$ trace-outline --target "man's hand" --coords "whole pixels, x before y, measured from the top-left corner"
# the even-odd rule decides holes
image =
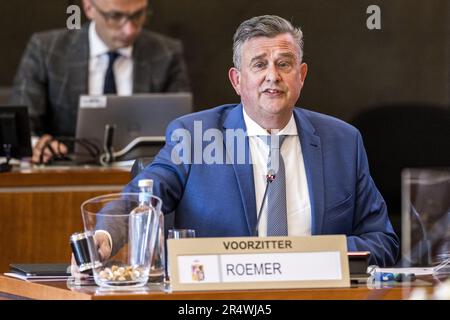
[[[95,242],[98,249],[98,250],[100,261],[104,261],[108,259],[110,257],[111,251],[111,246],[109,238],[106,234],[105,232],[96,232],[94,236],[94,242]]]
[[[94,242],[96,246],[99,256],[100,261],[104,261],[108,259],[110,257],[111,253],[111,245],[109,239],[109,237],[103,232],[97,232],[94,236]],[[86,278],[90,275],[86,274],[80,273],[73,254],[72,253],[71,260],[71,275],[78,278]]]
[[[32,162],[37,164],[41,164],[41,157],[42,159],[42,163],[46,163],[54,156],[62,156],[67,154],[68,150],[67,146],[57,140],[53,140],[53,136],[46,134],[40,137],[33,150]],[[52,152],[53,149],[53,154]]]

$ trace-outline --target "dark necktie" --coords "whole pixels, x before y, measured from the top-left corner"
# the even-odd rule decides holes
[[[113,67],[115,60],[120,56],[119,53],[115,52],[108,52],[108,59],[109,57],[108,67],[105,75],[104,88],[103,93],[106,94],[116,94],[117,92],[115,78]]]
[[[281,154],[281,147],[286,137],[281,135],[273,135],[268,137],[267,144],[269,146],[268,173],[275,174],[275,179],[268,188],[267,199],[267,236],[287,236],[288,234],[286,199],[286,178],[284,161]]]

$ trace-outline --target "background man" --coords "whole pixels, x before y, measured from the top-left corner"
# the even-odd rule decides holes
[[[138,192],[138,179],[149,178],[154,179],[154,194],[163,199],[163,212],[175,212],[175,227],[195,229],[198,237],[251,236],[300,236],[330,234],[345,234],[349,251],[371,251],[371,263],[381,266],[393,265],[398,257],[399,243],[388,217],[385,203],[371,178],[361,137],[357,129],[333,117],[295,107],[307,75],[307,65],[302,62],[303,48],[302,31],[278,16],[258,16],[243,22],[235,33],[233,49],[234,66],[229,72],[230,80],[242,103],[221,106],[180,118],[172,122],[167,129],[166,144],[152,163],[125,187],[125,192]],[[96,239],[102,259],[111,255],[110,240],[121,238],[113,230],[105,230],[111,233],[97,232]],[[205,152],[199,151],[198,138],[204,150],[226,148],[215,164],[204,160]],[[274,181],[270,184],[266,204],[262,203],[264,191],[271,175],[270,167],[277,158],[279,162]],[[239,147],[239,143],[232,143],[233,137],[230,132],[246,131],[244,148]],[[187,155],[178,153],[180,144],[186,143],[186,131],[191,137],[188,143],[187,161],[178,162]],[[215,139],[205,138],[206,131],[216,134]],[[271,139],[279,149],[272,149],[267,143]],[[244,152],[244,163],[238,161]]]
[[[42,161],[47,162],[51,156],[51,151],[44,147],[49,143],[54,151],[63,154],[67,152],[67,147],[58,143],[53,137],[67,136],[72,138],[75,133],[79,96],[83,94],[110,94],[129,95],[133,93],[160,92],[189,91],[189,82],[185,63],[182,54],[182,46],[179,41],[142,29],[148,13],[147,0],[83,0],[84,12],[91,22],[83,26],[81,30],[56,30],[33,35],[26,49],[14,80],[12,102],[16,104],[24,104],[28,106],[31,120],[31,127],[34,134],[41,137],[33,149],[33,161],[39,163],[41,152],[45,152]]]

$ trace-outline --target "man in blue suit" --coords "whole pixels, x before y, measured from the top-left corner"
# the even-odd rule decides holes
[[[332,117],[295,107],[307,74],[307,65],[302,62],[303,44],[301,30],[292,26],[288,21],[276,16],[260,16],[247,20],[240,25],[234,37],[233,56],[234,67],[229,70],[229,78],[236,92],[241,98],[241,103],[221,106],[175,119],[167,129],[166,144],[152,163],[124,189],[128,192],[138,192],[137,181],[144,178],[154,179],[154,194],[163,199],[163,212],[175,212],[175,227],[195,229],[198,237],[299,235],[346,234],[349,251],[371,251],[371,262],[380,266],[393,265],[396,261],[399,249],[399,243],[389,220],[385,203],[370,176],[367,159],[360,133],[352,126]],[[267,159],[274,161],[281,158],[284,176],[274,175],[283,184],[284,192],[274,208],[270,209],[270,191],[262,206],[266,186],[275,178],[267,169]],[[279,148],[279,156],[274,156],[266,143],[267,136],[272,137]],[[107,248],[108,238],[99,236],[97,240]],[[274,233],[273,228],[281,223],[281,233]],[[270,217],[276,211],[279,217]]]

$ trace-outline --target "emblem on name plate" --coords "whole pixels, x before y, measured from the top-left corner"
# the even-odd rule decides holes
[[[205,279],[204,268],[203,264],[201,264],[199,260],[194,260],[193,264],[191,266],[191,272],[192,280],[195,281],[202,281]]]

